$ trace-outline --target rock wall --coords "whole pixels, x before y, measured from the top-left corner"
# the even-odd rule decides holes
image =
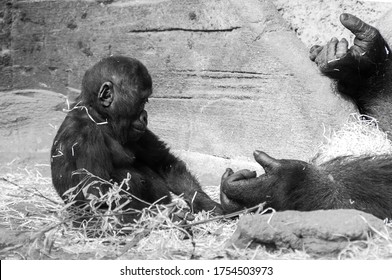
[[[333,93],[330,81],[320,75],[315,66],[309,61],[306,48],[296,37],[269,1],[264,1],[186,0],[86,1],[41,0],[37,1],[11,1],[1,4],[3,9],[0,78],[0,115],[0,151],[3,157],[15,154],[23,156],[48,152],[55,132],[65,115],[61,112],[66,103],[65,99],[72,100],[78,93],[82,76],[85,70],[104,56],[119,54],[136,57],[147,66],[154,80],[154,96],[148,106],[150,128],[176,150],[213,156],[218,161],[210,164],[210,168],[220,164],[225,165],[228,159],[249,160],[254,149],[261,149],[276,157],[308,159],[323,140],[323,125],[335,127],[346,121],[349,113],[354,111],[353,106]]]
[[[340,13],[350,13],[357,16],[367,23],[378,27],[378,21],[388,10],[392,9],[392,2],[387,0],[331,0],[327,1],[323,0],[272,0],[281,15],[288,23],[290,27],[296,34],[309,48],[313,45],[317,44],[322,45],[333,37],[341,38],[353,39],[353,34],[342,26],[339,20]]]

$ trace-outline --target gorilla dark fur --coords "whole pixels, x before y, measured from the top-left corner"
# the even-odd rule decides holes
[[[372,214],[383,219],[392,216],[392,156],[362,157],[339,157],[318,166],[295,160],[277,160],[257,150],[254,154],[256,161],[265,169],[265,174],[256,178],[256,173],[246,170],[242,170],[235,173],[229,168],[222,177],[221,192],[221,202],[225,212],[230,213],[245,208],[249,208],[263,202],[267,202],[267,207],[271,207],[279,211],[290,210],[310,211],[320,209],[358,209]]]
[[[268,206],[278,210],[293,210],[308,211],[320,209],[337,209],[344,208],[361,210],[372,214],[382,219],[392,218],[392,155],[388,154],[382,155],[353,157],[355,156],[338,157],[318,166],[295,160],[277,160],[258,150],[254,154],[255,160],[265,169],[265,174],[256,178],[256,173],[248,170],[242,170],[235,173],[229,168],[222,177],[221,188],[221,204],[226,213],[237,211],[245,207],[249,208],[263,202]],[[392,68],[390,48],[382,37],[377,29],[368,25],[350,14],[342,14],[340,19],[343,25],[355,34],[354,45],[348,49],[348,42],[344,39],[338,41],[335,37],[325,46],[313,46],[310,51],[310,58],[316,63],[323,74],[337,81],[338,89],[341,93],[354,101],[361,113],[377,118],[380,127],[387,131],[392,131]]]
[[[184,163],[173,155],[164,143],[153,133],[147,127],[147,113],[144,106],[152,92],[152,80],[146,68],[142,63],[135,59],[119,56],[113,56],[101,60],[85,73],[82,83],[82,90],[73,108],[69,111],[54,140],[51,152],[51,165],[53,185],[60,196],[67,201],[66,191],[75,188],[72,193],[76,196],[76,205],[83,205],[88,203],[91,197],[95,196],[99,197],[106,193],[111,186],[110,181],[119,183],[130,175],[129,184],[122,194],[124,198],[122,202],[129,201],[127,208],[136,209],[141,209],[158,200],[162,203],[171,202],[170,191],[177,195],[184,194],[184,198],[195,212],[202,210],[214,210],[218,215],[222,211],[219,204],[211,200],[205,193],[196,179],[187,169]],[[127,197],[127,192],[139,199]],[[97,177],[86,176],[87,172]],[[97,182],[96,177],[102,178],[101,182]]]

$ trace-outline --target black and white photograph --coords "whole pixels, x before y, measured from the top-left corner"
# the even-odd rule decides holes
[[[279,279],[293,277],[324,279],[320,269],[338,265],[348,275],[361,274],[383,267],[385,276],[392,249],[392,1],[371,0],[0,0],[0,257],[8,276],[48,279],[42,268],[53,266],[57,274],[69,274],[73,266],[93,265],[98,278],[106,264],[115,268],[104,278],[167,279],[217,279]],[[322,265],[314,274],[292,269],[293,260],[304,268]],[[65,260],[70,261],[68,272],[64,272]],[[80,277],[91,277],[87,268]],[[349,269],[344,270],[345,263],[357,265]],[[37,265],[34,272],[24,269],[33,265]],[[174,271],[160,266],[175,266]]]

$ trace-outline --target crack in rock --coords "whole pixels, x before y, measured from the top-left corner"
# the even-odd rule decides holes
[[[129,30],[128,33],[150,33],[169,32],[175,32],[179,31],[186,32],[201,32],[208,33],[227,32],[231,32],[235,30],[242,28],[238,26],[233,27],[224,29],[196,29],[178,28],[174,28],[176,27],[170,28],[158,28],[139,30]]]

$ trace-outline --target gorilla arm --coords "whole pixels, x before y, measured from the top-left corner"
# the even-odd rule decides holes
[[[333,202],[331,187],[329,180],[325,180],[326,176],[312,165],[302,161],[296,160],[278,160],[271,157],[265,153],[260,151],[254,151],[254,159],[263,167],[265,173],[257,177],[255,172],[247,170],[243,170],[233,173],[232,169],[228,169],[222,177],[221,186],[221,203],[225,213],[229,213],[240,210],[244,208],[249,208],[261,203],[266,202],[266,207],[271,207],[279,211],[286,210],[300,210],[305,211],[310,210],[321,209],[324,207],[332,207],[329,204]],[[325,200],[320,199],[321,197]]]
[[[147,129],[137,144],[136,157],[153,170],[162,176],[166,180],[168,187],[174,194],[179,195],[183,194],[185,200],[194,212],[198,212],[202,210],[213,210],[214,213],[218,215],[222,214],[221,206],[210,198],[202,189],[198,181],[188,170],[184,162],[174,156],[164,142],[160,140],[154,133]]]

